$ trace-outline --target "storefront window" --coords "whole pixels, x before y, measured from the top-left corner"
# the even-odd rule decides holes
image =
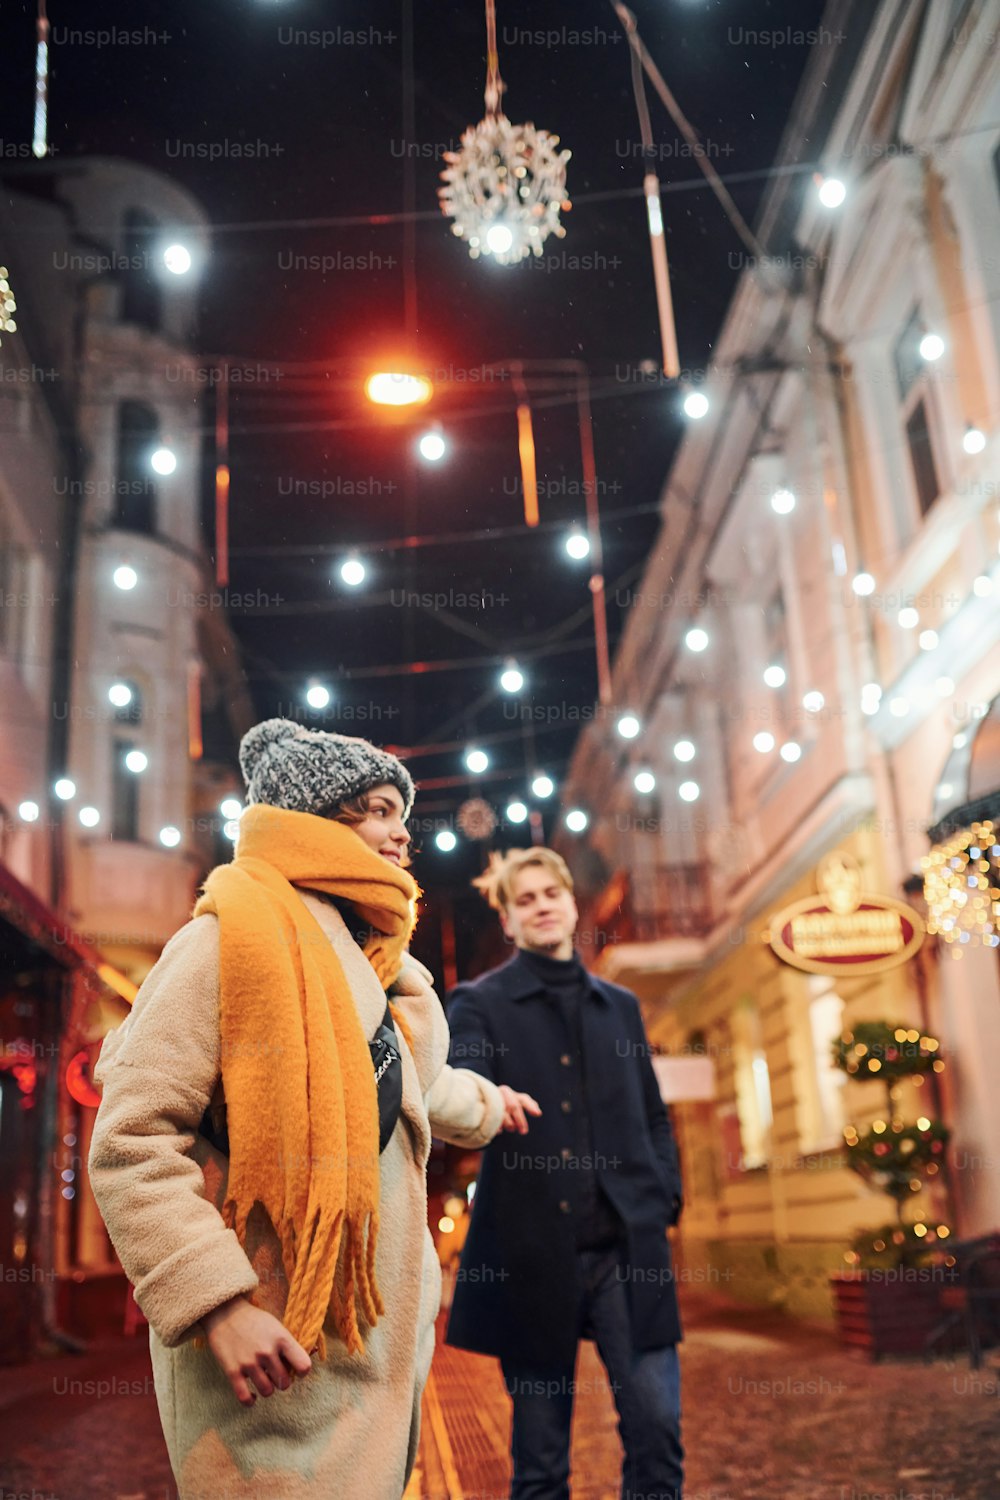
[[[832,978],[819,975],[803,976],[806,1003],[797,1005],[797,1017],[793,1015],[790,1033],[800,1150],[810,1152],[833,1149],[840,1144],[846,1116],[843,1102],[846,1077],[831,1061],[831,1042],[843,1029],[843,999],[837,994]]]
[[[734,1013],[732,1027],[734,1059],[734,1077],[741,1150],[740,1167],[749,1170],[766,1165],[769,1151],[772,1120],[772,1109],[769,1070],[764,1048],[759,1013],[755,1004],[747,999]]]

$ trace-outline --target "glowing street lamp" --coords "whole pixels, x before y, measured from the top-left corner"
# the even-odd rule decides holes
[[[432,384],[427,378],[410,373],[398,372],[378,372],[370,376],[365,385],[365,394],[373,404],[397,407],[425,404],[433,394]]]

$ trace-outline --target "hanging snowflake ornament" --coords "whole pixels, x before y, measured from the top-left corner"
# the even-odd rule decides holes
[[[490,804],[481,798],[472,798],[465,801],[460,807],[456,815],[456,823],[467,838],[480,842],[490,837],[495,830],[497,819],[495,811]]]
[[[552,234],[561,238],[566,234],[558,216],[572,207],[566,196],[566,164],[572,155],[568,149],[559,150],[559,137],[528,123],[513,125],[498,107],[505,87],[500,76],[496,40],[495,0],[486,0],[488,59],[484,119],[464,131],[460,150],[443,153],[448,166],[440,175],[445,185],[438,190],[443,213],[453,220],[452,232],[467,242],[472,259],[491,254],[500,265],[516,264],[530,253],[541,256],[545,240]]]

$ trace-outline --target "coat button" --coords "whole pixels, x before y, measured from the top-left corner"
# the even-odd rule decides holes
[[[571,1066],[571,1059],[570,1055],[565,1053],[560,1056],[560,1061],[562,1065],[567,1067]]]
[[[571,1111],[571,1103],[568,1099],[561,1102],[561,1109],[564,1114],[569,1114]]]
[[[567,1200],[561,1200],[559,1205],[561,1212],[568,1215],[571,1211],[571,1203]]]

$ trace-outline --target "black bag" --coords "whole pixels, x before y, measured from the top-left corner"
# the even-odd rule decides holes
[[[394,1131],[401,1111],[402,1097],[402,1066],[398,1040],[388,1002],[383,1018],[369,1046],[375,1072],[379,1115],[379,1153],[383,1152]],[[199,1127],[199,1133],[222,1155],[229,1157],[230,1149],[224,1102],[214,1109],[211,1104],[206,1108]]]

